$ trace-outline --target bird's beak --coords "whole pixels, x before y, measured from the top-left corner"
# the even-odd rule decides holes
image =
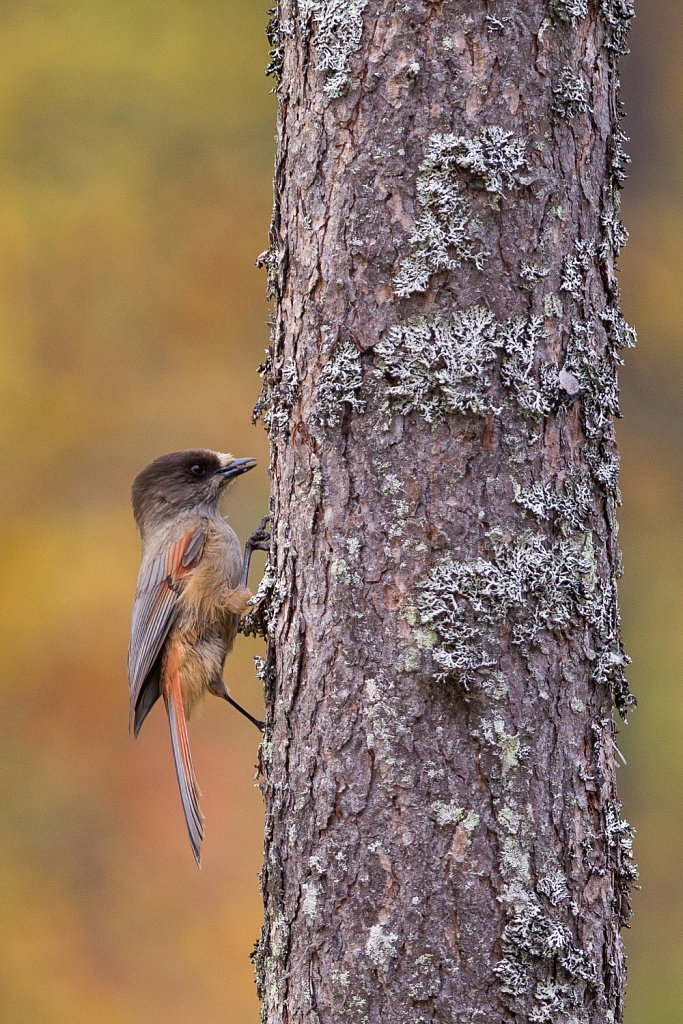
[[[255,458],[241,458],[234,459],[224,467],[217,471],[216,474],[221,476],[227,481],[250,470],[257,464]]]

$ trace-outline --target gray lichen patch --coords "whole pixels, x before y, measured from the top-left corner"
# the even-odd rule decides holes
[[[540,878],[537,884],[537,891],[546,896],[550,903],[555,907],[567,902],[571,899],[571,894],[567,884],[567,880],[564,874],[560,870],[555,870]]]
[[[240,622],[239,631],[246,636],[261,636],[265,639],[271,634],[276,616],[286,596],[283,588],[284,580],[278,581],[275,567],[269,559],[266,564],[262,578],[257,591],[250,600],[247,612]]]
[[[609,168],[612,181],[616,187],[621,187],[627,178],[626,168],[631,161],[631,157],[624,149],[624,144],[629,141],[629,137],[621,130],[615,130],[609,138],[608,150]]]
[[[611,859],[614,865],[621,905],[619,909],[621,921],[625,924],[629,920],[631,911],[629,897],[633,885],[638,881],[639,875],[633,852],[633,841],[635,830],[628,821],[620,817],[621,806],[618,801],[614,801],[607,807],[605,827],[605,837]]]
[[[504,541],[501,530],[488,533],[493,548],[492,557],[458,561],[449,554],[435,565],[419,585],[419,594],[415,603],[416,629],[436,634],[430,648],[438,680],[455,680],[467,689],[487,690],[499,676],[503,634],[525,655],[542,646],[544,633],[568,630],[578,615],[587,630],[587,651],[593,682],[609,691],[623,717],[635,702],[629,691],[625,675],[628,659],[623,652],[615,587],[611,584],[599,586],[592,532],[575,531],[552,542],[530,531],[522,531],[514,540]],[[535,494],[532,500],[553,502],[554,495]]]
[[[619,415],[619,392],[617,380],[617,368],[620,361],[613,357],[614,353],[607,353],[608,359],[598,352],[595,334],[596,324],[575,319],[572,323],[563,369],[576,379],[583,401],[586,437],[591,441],[602,441],[611,434],[613,418]]]
[[[410,730],[405,718],[405,710],[401,696],[401,688],[388,673],[380,672],[377,676],[366,681],[367,702],[366,711],[369,723],[366,739],[368,748],[374,751],[377,762],[385,769],[391,770],[403,764],[400,746],[397,742],[410,734]]]
[[[634,347],[637,342],[637,332],[625,319],[618,308],[612,305],[607,307],[600,315],[600,319],[605,327],[607,334],[610,356],[614,360],[621,365],[623,361],[620,355],[621,350]]]
[[[547,319],[560,318],[563,312],[562,303],[558,295],[554,293],[547,293],[544,297],[543,301],[544,315]]]
[[[344,558],[334,558],[330,564],[330,572],[335,581],[346,586],[358,586],[361,582],[361,577],[353,566]]]
[[[492,748],[496,749],[502,772],[503,778],[522,766],[523,760],[528,751],[523,745],[518,734],[508,732],[503,718],[497,715],[491,721],[485,720],[481,724],[480,734]],[[499,814],[499,821],[508,832],[516,832],[519,825],[519,816],[512,808],[506,807]]]
[[[387,383],[385,394],[388,411],[405,415],[416,411],[429,423],[436,423],[455,413],[481,415],[498,411],[491,392],[493,380],[491,372],[500,350],[502,354],[500,375],[509,397],[526,413],[533,417],[545,416],[557,407],[559,399],[558,371],[553,365],[542,360],[541,353],[547,340],[544,324],[541,317],[515,317],[500,322],[485,306],[471,306],[450,316],[421,316],[391,327],[374,352],[376,371]]]
[[[398,955],[398,935],[389,931],[382,924],[377,924],[371,927],[365,946],[366,954],[378,971],[386,973],[392,962]]]
[[[588,0],[550,0],[549,4],[552,15],[559,21],[571,24],[575,26],[588,15]]]
[[[459,168],[468,172],[473,180],[487,191],[493,193],[502,198],[507,192],[512,191],[529,182],[525,140],[498,126],[486,126],[474,137],[447,135],[431,137],[440,139],[441,152],[450,151],[451,157]]]
[[[284,58],[284,37],[287,31],[278,15],[277,8],[273,7],[268,12],[269,18],[266,29],[266,35],[269,46],[269,58],[266,70],[266,76],[272,76],[278,84],[281,80]]]
[[[467,688],[488,677],[499,667],[503,626],[510,628],[512,643],[524,650],[537,643],[543,630],[561,630],[569,625],[577,611],[587,616],[594,583],[594,568],[585,535],[578,534],[550,543],[539,535],[527,531],[508,543],[492,533],[493,557],[459,561],[448,555],[433,568],[421,584],[416,606],[421,626],[434,630],[438,639],[432,651],[438,677],[444,680],[454,678]]]
[[[530,488],[523,488],[513,481],[514,492],[514,500],[540,522],[553,521],[564,534],[584,530],[593,511],[593,499],[591,483],[588,478],[572,479],[565,481],[554,487],[549,484],[535,483]]]
[[[484,414],[493,407],[488,392],[491,385],[489,370],[501,343],[498,337],[498,324],[492,312],[481,306],[473,306],[450,317],[422,316],[390,328],[386,336],[374,350],[375,362],[378,376],[387,380],[386,400],[391,411],[403,414],[418,412],[429,423],[439,422],[454,412]]]
[[[606,47],[617,54],[623,54],[627,52],[626,41],[631,22],[635,14],[635,7],[632,0],[600,0],[600,11],[607,27]]]
[[[545,912],[537,898],[532,894],[516,888],[507,896],[510,916],[503,933],[502,944],[503,955],[493,969],[501,983],[501,989],[511,1010],[519,1009],[526,1017],[528,1010],[527,998],[530,992],[534,1005],[528,1019],[536,1024],[583,1019],[580,1015],[586,1000],[597,987],[599,975],[594,951],[577,946],[568,927]]]
[[[521,409],[535,417],[547,416],[557,405],[557,372],[554,366],[546,362],[539,362],[539,355],[546,340],[546,334],[543,319],[538,316],[512,318],[501,323],[498,340],[504,352],[501,370],[501,379]]]
[[[438,825],[444,827],[461,824],[465,832],[469,835],[476,829],[480,821],[479,815],[473,810],[468,811],[452,802],[438,801],[434,801],[431,805],[431,810]]]
[[[612,256],[617,257],[628,241],[629,234],[619,216],[620,204],[620,198],[617,186],[613,187],[606,202],[606,211],[601,218],[601,224],[603,231],[603,239],[599,251],[602,261],[606,261]]]
[[[496,34],[503,34],[505,30],[505,26],[509,23],[510,18],[499,18],[491,14],[487,14],[485,17],[485,24],[488,32]]]
[[[469,263],[480,269],[484,267],[488,254],[483,244],[477,238],[477,221],[463,185],[455,175],[455,159],[441,150],[439,141],[443,136],[432,136],[426,157],[419,170],[417,181],[417,201],[420,212],[409,240],[410,254],[401,259],[394,283],[396,294],[401,298],[426,290],[432,275],[440,271],[456,269],[464,263]]]
[[[317,916],[318,910],[319,886],[317,882],[307,882],[302,886],[301,912],[306,918],[313,919]]]
[[[351,57],[359,50],[363,27],[363,16],[368,0],[299,0],[298,8],[301,28],[306,31],[315,26],[314,38],[317,61],[316,68],[325,73],[326,79],[324,91],[331,98],[342,96],[348,86]]]
[[[524,260],[520,264],[520,276],[524,287],[531,291],[535,288],[538,283],[549,275],[549,269],[546,267],[540,267],[537,263]]]
[[[529,181],[525,142],[499,126],[489,126],[472,137],[435,133],[429,137],[425,156],[417,175],[416,196],[420,213],[409,241],[411,253],[400,261],[399,270],[394,282],[397,295],[404,297],[427,289],[431,275],[439,271],[456,269],[465,262],[483,270],[488,253],[477,237],[477,224],[471,201],[465,190],[465,183],[480,187],[500,198]]]
[[[554,100],[553,109],[556,114],[571,119],[579,115],[590,111],[586,82],[578,73],[569,66],[565,66],[561,71],[557,82],[553,89]]]
[[[328,362],[324,364],[315,386],[311,420],[314,425],[329,428],[338,426],[342,419],[346,407],[362,413],[365,409],[365,401],[359,396],[363,385],[361,359],[360,353],[350,340],[345,340],[338,345]]]
[[[619,468],[619,460],[613,433],[613,419],[619,415],[618,369],[622,362],[621,349],[635,345],[636,333],[626,322],[616,306],[609,305],[592,321],[572,320],[564,363],[559,373],[559,383],[570,401],[580,396],[582,404],[584,432],[587,440],[586,455],[595,480],[600,483],[611,502],[618,503],[617,481]],[[598,340],[604,331],[605,343]]]
[[[253,412],[252,418],[254,422],[261,421],[264,425],[272,442],[287,437],[289,433],[289,423],[291,410],[299,396],[299,380],[296,366],[293,360],[289,359],[279,368],[274,365],[272,351],[267,349],[265,362],[257,368],[262,380],[262,389]]]
[[[585,289],[588,273],[596,265],[597,247],[594,241],[590,240],[576,240],[575,245],[575,251],[566,256],[563,262],[563,270],[560,290],[567,292],[576,300],[580,299]]]
[[[602,585],[588,609],[588,620],[593,630],[594,640],[592,678],[595,683],[608,689],[612,694],[617,709],[622,717],[626,719],[629,709],[635,706],[636,701],[629,688],[625,669],[631,661],[624,652],[621,640],[621,624],[617,599],[616,584],[612,581]]]

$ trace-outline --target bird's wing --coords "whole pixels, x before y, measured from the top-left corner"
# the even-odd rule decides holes
[[[206,531],[202,524],[188,531],[157,553],[143,558],[134,602],[128,658],[128,671],[130,694],[130,715],[136,736],[144,719],[159,696],[159,655],[177,613],[178,598],[185,584],[185,578],[200,561],[204,546]]]

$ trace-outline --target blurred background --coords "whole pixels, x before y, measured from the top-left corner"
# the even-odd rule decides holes
[[[253,778],[258,737],[253,727],[217,701],[208,701],[194,732],[193,750],[207,821],[203,871],[196,872],[182,824],[163,713],[152,714],[138,744],[128,738],[125,663],[131,598],[140,550],[127,499],[132,476],[153,457],[172,448],[205,444],[260,458],[261,467],[237,483],[228,512],[243,538],[256,525],[267,506],[265,434],[249,424],[259,385],[255,371],[267,342],[264,274],[253,263],[265,245],[270,216],[275,104],[264,75],[266,6],[247,0],[108,0],[4,0],[0,10],[0,448],[2,532],[0,727],[0,1008],[9,1024],[208,1024],[257,1022],[258,1011],[248,954],[259,932],[262,805]],[[626,815],[638,828],[637,851],[643,882],[631,933],[627,1024],[663,1024],[679,1018],[683,1003],[682,756],[683,693],[678,676],[681,622],[683,421],[681,413],[683,286],[682,8],[665,0],[640,0],[622,77],[633,160],[623,208],[632,239],[622,258],[623,306],[641,339],[623,374],[621,537],[626,566],[621,595],[626,643],[634,662],[629,677],[641,703],[619,740],[629,762],[619,780]],[[261,645],[242,639],[229,663],[228,679],[238,699],[257,713],[261,701],[251,659]]]

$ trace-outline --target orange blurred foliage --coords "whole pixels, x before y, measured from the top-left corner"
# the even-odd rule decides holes
[[[149,459],[169,449],[202,444],[260,458],[262,468],[240,481],[230,516],[242,537],[258,522],[267,504],[266,437],[249,422],[260,384],[254,370],[267,343],[265,281],[253,262],[265,245],[270,214],[275,103],[263,74],[267,60],[266,11],[244,0],[181,0],[168,6],[133,0],[7,0],[0,12],[0,220],[0,408],[4,584],[0,598],[2,798],[0,833],[0,999],[3,1021],[49,1024],[206,1024],[256,1022],[258,1013],[248,954],[258,933],[262,808],[252,779],[257,737],[247,723],[214,700],[195,727],[194,752],[207,820],[204,869],[198,873],[186,844],[163,715],[152,715],[136,745],[128,738],[125,656],[139,545],[127,502],[130,479]],[[639,829],[637,848],[643,882],[632,933],[626,1024],[663,1024],[677,1017],[683,994],[677,951],[683,943],[683,900],[675,866],[681,849],[683,772],[677,750],[683,707],[677,676],[681,617],[683,420],[680,413],[683,223],[681,122],[683,12],[661,0],[639,0],[630,56],[624,62],[624,88],[634,161],[623,212],[633,238],[621,261],[625,312],[642,337],[623,374],[623,543],[626,569],[621,595],[627,646],[634,659],[630,678],[642,705],[620,737],[630,763],[620,779],[626,815]],[[257,712],[260,699],[251,661],[261,645],[242,639],[229,663],[229,681],[238,699]]]

